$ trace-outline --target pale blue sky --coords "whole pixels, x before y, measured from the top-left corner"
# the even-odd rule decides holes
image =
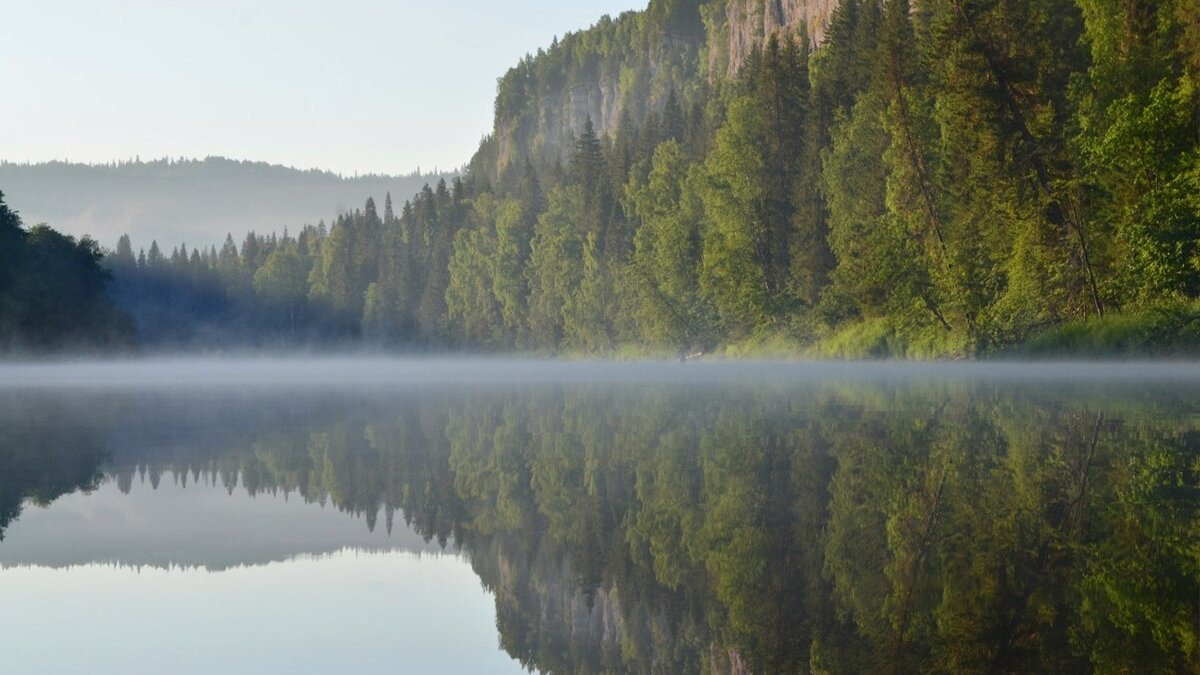
[[[0,40],[0,75],[5,97],[0,109],[0,159],[12,161],[63,159],[95,163],[127,158],[226,156],[351,173],[405,173],[416,168],[454,168],[468,160],[482,136],[489,131],[496,79],[526,53],[549,44],[553,36],[590,25],[601,16],[643,7],[646,0],[254,0],[6,0],[3,4],[4,39]]]

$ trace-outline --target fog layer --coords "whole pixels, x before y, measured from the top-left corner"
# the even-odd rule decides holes
[[[1200,382],[1200,363],[1170,362],[968,362],[923,363],[891,361],[871,362],[749,362],[715,361],[703,362],[504,359],[492,358],[398,358],[350,356],[314,358],[171,358],[140,360],[76,360],[0,364],[0,388],[161,388],[184,389],[200,387],[400,387],[443,385],[615,382],[689,385],[746,382],[785,384],[846,381],[967,380],[1025,381],[1036,384],[1104,382],[1110,385],[1146,381]]]

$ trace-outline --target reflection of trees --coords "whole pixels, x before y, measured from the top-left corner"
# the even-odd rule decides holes
[[[220,482],[228,488],[295,494],[391,527],[397,512],[424,537],[461,546],[496,599],[501,644],[526,666],[552,672],[1178,672],[1200,668],[1198,636],[1200,435],[1192,404],[1183,394],[1027,392],[1001,385],[932,385],[681,389],[566,386],[292,404],[286,416],[266,401],[235,418],[180,421],[193,443],[120,454],[113,469],[126,489],[138,474]],[[91,485],[99,453],[89,473],[64,461],[66,485]]]
[[[269,399],[241,401],[197,414],[173,407],[175,413],[194,416],[186,425],[190,433],[150,434],[151,440],[138,452],[119,452],[112,469],[122,490],[129,490],[138,475],[155,487],[165,474],[178,483],[202,480],[222,485],[226,490],[244,489],[251,496],[262,494],[297,496],[311,503],[331,504],[344,513],[363,518],[373,531],[381,515],[390,533],[398,512],[428,538],[448,543],[456,518],[453,481],[447,462],[446,416],[437,406],[422,405],[418,399],[393,401],[386,408],[353,400],[285,402]],[[135,419],[126,423],[135,427],[162,425],[157,419],[170,418],[157,409],[139,409]]]
[[[1161,398],[1130,407],[1128,400],[1046,395],[1032,397],[986,388],[808,390],[781,396],[748,390],[701,393],[563,391],[516,397],[479,397],[450,407],[451,460],[458,494],[473,519],[462,539],[485,582],[496,589],[505,645],[528,664],[554,671],[678,671],[1020,672],[1188,670],[1197,668],[1197,477],[1200,438],[1177,401]],[[511,560],[533,573],[515,574]],[[559,556],[575,574],[565,575]]]
[[[0,402],[0,541],[9,524],[18,518],[26,501],[45,506],[64,494],[95,489],[102,478],[101,466],[108,456],[94,426],[84,416],[59,415],[26,398],[5,395]]]

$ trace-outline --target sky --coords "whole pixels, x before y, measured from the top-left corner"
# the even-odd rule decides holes
[[[602,16],[644,7],[644,0],[137,0],[3,0],[5,35],[0,42],[0,80],[5,88],[0,113],[0,159],[15,162],[58,160],[101,163],[119,159],[222,156],[334,171],[346,175],[457,168],[469,160],[482,137],[490,131],[496,80],[525,54],[550,44],[554,36],[589,26]]]

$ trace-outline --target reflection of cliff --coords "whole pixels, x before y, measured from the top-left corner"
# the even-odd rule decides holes
[[[1194,620],[1200,581],[1193,550],[1200,539],[1200,434],[1192,389],[1082,391],[968,383],[915,385],[859,383],[851,385],[672,387],[604,385],[543,385],[469,393],[455,388],[396,396],[234,399],[208,405],[141,401],[121,412],[113,472],[134,497],[158,474],[161,496],[191,491],[168,488],[174,475],[256,494],[286,494],[306,504],[327,504],[330,515],[360,517],[359,534],[401,513],[425,543],[449,542],[467,555],[484,585],[494,592],[501,645],[528,667],[549,672],[1069,672],[1194,671],[1200,664],[1200,640]],[[229,500],[223,487],[201,492]]]

